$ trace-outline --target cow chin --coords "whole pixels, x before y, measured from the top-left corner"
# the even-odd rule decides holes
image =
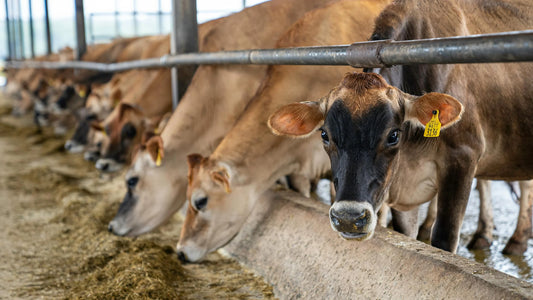
[[[377,216],[374,209],[370,203],[366,202],[359,202],[351,200],[341,200],[334,203],[329,210],[330,224],[333,230],[339,233],[339,236],[347,240],[351,240],[362,241],[370,239],[373,235],[377,222]]]

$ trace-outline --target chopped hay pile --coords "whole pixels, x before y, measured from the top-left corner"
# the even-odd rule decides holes
[[[125,192],[122,174],[112,178],[101,178],[90,163],[84,161],[80,155],[67,154],[63,150],[64,139],[56,137],[50,131],[27,126],[28,122],[15,120],[12,116],[5,115],[0,118],[0,164],[5,167],[0,171],[0,200],[5,212],[0,218],[4,231],[0,236],[3,244],[0,250],[0,282],[0,298],[109,299],[270,299],[274,297],[272,290],[262,279],[245,270],[236,262],[211,253],[203,263],[182,266],[176,257],[174,248],[178,238],[181,222],[177,217],[155,232],[136,238],[115,237],[107,232],[107,225],[114,215]]]

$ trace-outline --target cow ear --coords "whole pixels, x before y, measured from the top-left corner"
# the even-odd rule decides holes
[[[112,104],[113,103],[119,103],[122,97],[122,93],[120,89],[115,89],[111,92],[110,96]]]
[[[187,156],[188,170],[188,181],[191,182],[193,178],[194,169],[200,164],[203,159],[204,159],[202,155],[195,153],[196,154],[191,154]]]
[[[163,141],[161,137],[157,135],[152,137],[146,142],[146,149],[153,161],[155,162],[156,166],[160,166],[164,157]]]
[[[269,127],[274,134],[298,138],[302,138],[307,137],[323,125],[325,116],[323,111],[319,102],[301,102],[297,103],[293,103],[280,108],[269,117],[268,124]]]
[[[416,119],[425,126],[430,121],[433,116],[435,111],[438,111],[438,117],[441,124],[442,128],[448,127],[459,121],[464,110],[463,105],[456,99],[450,95],[438,93],[429,93],[420,97],[413,101],[406,101],[406,108],[407,119]]]
[[[124,116],[127,112],[131,112],[140,113],[140,111],[135,107],[127,103],[121,103],[119,104],[118,119],[121,120],[122,120]]]
[[[229,179],[229,175],[227,169],[223,167],[219,169],[211,172],[211,178],[216,182],[223,186],[226,192],[227,193],[231,193],[231,189]]]

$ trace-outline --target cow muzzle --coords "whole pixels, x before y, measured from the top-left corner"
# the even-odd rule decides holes
[[[377,222],[377,218],[373,208],[368,202],[361,202],[341,200],[334,203],[329,211],[330,223],[333,230],[338,232],[341,237],[348,240],[355,240],[362,241],[371,238],[374,232]]]

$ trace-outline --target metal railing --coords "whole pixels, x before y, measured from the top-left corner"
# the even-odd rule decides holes
[[[78,61],[55,62],[17,61],[8,62],[6,67],[10,68],[83,69],[105,72],[117,72],[135,69],[170,67],[186,65],[209,64],[263,64],[306,65],[348,65],[367,68],[384,67],[395,65],[418,64],[480,63],[509,62],[518,62],[533,61],[533,30],[489,34],[404,41],[393,41],[389,40],[354,43],[350,45],[315,47],[247,50],[169,55],[158,58],[107,64],[101,63]]]

